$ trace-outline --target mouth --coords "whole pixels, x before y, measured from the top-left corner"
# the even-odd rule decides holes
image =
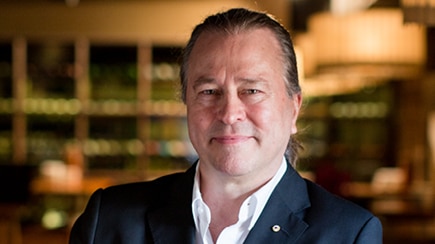
[[[252,137],[250,136],[232,135],[230,136],[220,136],[214,137],[210,140],[213,142],[216,142],[220,144],[229,145],[241,143],[246,141],[250,139]]]

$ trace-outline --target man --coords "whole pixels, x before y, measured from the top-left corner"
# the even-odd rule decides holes
[[[195,28],[185,50],[181,70],[182,98],[187,108],[188,130],[191,141],[199,156],[199,161],[184,173],[169,175],[153,181],[116,186],[96,191],[91,198],[86,209],[73,226],[70,243],[276,243],[382,243],[382,228],[379,220],[367,211],[349,202],[332,195],[314,184],[301,178],[292,166],[295,162],[297,145],[292,136],[297,132],[296,123],[302,100],[297,77],[296,60],[289,33],[277,22],[265,14],[242,9],[232,9],[226,12],[211,16]]]

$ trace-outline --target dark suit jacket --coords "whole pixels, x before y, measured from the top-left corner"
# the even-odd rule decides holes
[[[195,171],[195,165],[186,172],[165,176],[154,181],[128,184],[110,187],[104,190],[99,189],[92,195],[84,212],[76,221],[70,234],[70,244],[94,244],[126,243],[130,244],[157,243],[195,243],[195,229],[191,206],[192,193]],[[382,243],[382,228],[379,219],[359,206],[330,194],[312,182],[303,179],[289,164],[287,171],[273,192],[261,215],[245,241],[247,243],[363,243],[373,244]],[[279,225],[280,229],[277,233],[271,229],[275,225]]]

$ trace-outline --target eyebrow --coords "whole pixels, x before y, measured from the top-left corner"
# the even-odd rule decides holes
[[[200,77],[192,82],[195,84],[193,84],[193,88],[195,89],[199,86],[206,84],[210,84],[215,82],[215,79],[212,78]]]
[[[252,78],[239,78],[241,79],[237,79],[237,82],[244,84],[249,84],[247,85],[255,84],[259,84],[263,86],[268,86],[269,84],[270,83],[265,80],[260,78],[256,79]],[[199,78],[193,81],[193,89],[195,89],[200,86],[206,84],[211,84],[216,82],[216,79],[212,78],[204,77],[199,77]]]
[[[267,85],[269,83],[265,80],[260,78],[256,79],[246,78],[241,78],[243,79],[239,79],[242,83],[251,84],[263,84]]]

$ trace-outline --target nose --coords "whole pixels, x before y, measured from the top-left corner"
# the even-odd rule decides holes
[[[239,97],[237,94],[225,94],[227,95],[222,96],[220,103],[218,114],[218,119],[224,123],[224,124],[231,125],[237,122],[242,121],[246,118],[245,106],[243,102]]]

